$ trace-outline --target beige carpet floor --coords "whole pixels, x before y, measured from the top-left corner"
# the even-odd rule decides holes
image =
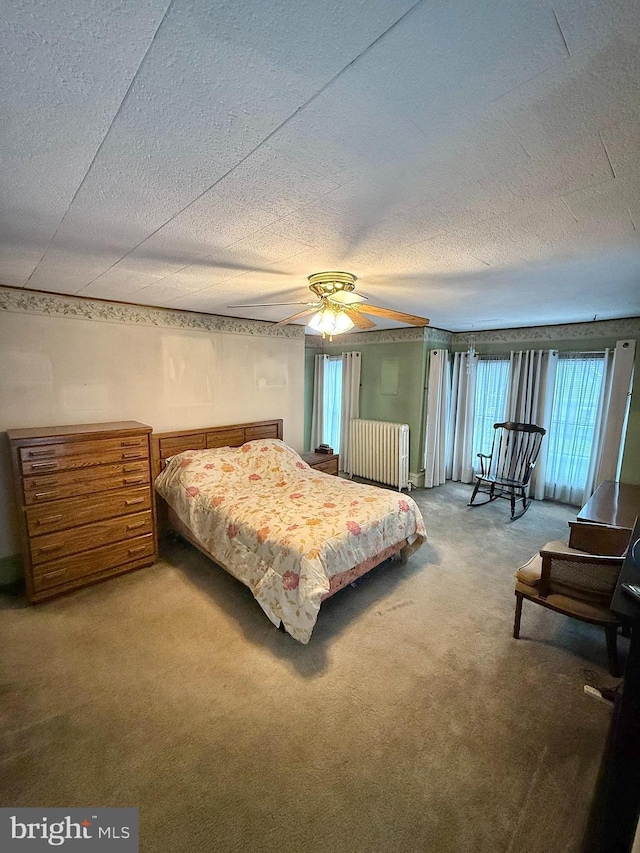
[[[407,564],[382,567],[324,604],[311,643],[304,647],[270,625],[249,591],[185,543],[170,544],[156,566],[33,608],[6,594],[0,604],[1,705],[0,806],[139,806],[142,850],[160,853],[250,851],[365,853],[394,851],[448,853],[549,853],[578,850],[611,711],[583,694],[585,680],[608,683],[604,638],[598,630],[525,603],[520,641],[512,640],[513,570],[549,539],[564,538],[575,509],[549,503],[535,504],[522,519],[509,524],[507,502],[468,509],[469,486],[452,485],[413,494],[423,510],[430,540]]]

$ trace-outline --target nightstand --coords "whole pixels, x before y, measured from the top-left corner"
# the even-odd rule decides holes
[[[302,453],[301,457],[310,467],[328,474],[337,476],[339,471],[339,454],[327,454],[312,452],[307,453]]]

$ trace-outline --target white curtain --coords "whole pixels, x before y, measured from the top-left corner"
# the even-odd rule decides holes
[[[324,442],[324,389],[325,365],[328,361],[329,357],[326,355],[315,355],[314,376],[314,386],[312,412],[311,437],[311,448],[312,450],[320,444]]]
[[[543,426],[540,422],[540,400],[544,393],[542,380],[543,364],[545,357],[545,351],[540,350],[510,352],[510,377],[506,409],[506,416],[507,420]]]
[[[451,383],[450,372],[449,351],[445,350],[433,350],[430,355],[427,401],[425,451],[424,465],[425,471],[425,487],[429,488],[443,484],[446,478],[446,463],[447,435],[450,399],[450,387]]]
[[[475,403],[473,421],[473,439],[472,462],[475,471],[480,471],[480,462],[477,453],[489,454],[493,443],[495,422],[504,422],[509,379],[509,359],[505,356],[481,356],[476,358]]]
[[[618,480],[626,420],[630,396],[635,354],[635,340],[617,342],[614,352],[605,351],[604,373],[595,426],[591,455],[582,502],[587,500],[603,480]]]
[[[452,385],[449,416],[449,436],[446,469],[446,478],[469,483],[473,481],[473,432],[476,374],[477,357],[458,352],[453,355]]]
[[[547,455],[545,496],[560,501],[577,505],[582,505],[596,431],[597,412],[603,408],[606,394],[605,365],[609,355],[606,350],[603,358],[603,353],[561,353],[558,360]]]
[[[349,431],[351,419],[359,418],[359,401],[361,366],[361,352],[356,352],[342,353],[342,399],[341,422],[340,458],[340,470],[350,471],[349,448]]]
[[[510,378],[506,406],[506,419],[517,422],[533,424],[543,427],[547,432],[543,439],[538,459],[531,480],[530,495],[541,501],[545,496],[546,460],[556,372],[558,357],[556,351],[529,350],[516,352],[512,351],[510,357]]]
[[[323,424],[323,442],[328,444],[335,452],[339,452],[341,436],[342,394],[342,359],[338,357],[329,357],[324,364],[324,401]]]

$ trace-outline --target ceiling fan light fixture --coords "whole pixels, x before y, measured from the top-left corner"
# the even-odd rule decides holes
[[[347,315],[344,311],[336,312],[336,328],[334,333],[342,333],[348,331],[354,327],[354,323]]]
[[[313,315],[308,324],[310,328],[325,335],[331,336],[345,332],[353,328],[354,324],[350,318],[342,311],[325,306],[319,311]]]

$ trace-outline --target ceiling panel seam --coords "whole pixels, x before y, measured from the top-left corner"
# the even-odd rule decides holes
[[[101,275],[107,272],[125,258],[131,254],[148,239],[158,233],[161,229],[183,213],[207,193],[230,175],[301,112],[312,103],[340,78],[345,73],[358,62],[377,44],[399,25],[421,5],[426,1],[418,0],[412,6],[330,79],[270,132],[222,176],[191,200],[190,202],[150,233],[141,241],[106,269],[102,271]],[[76,293],[80,293],[100,276],[96,276]]]
[[[604,141],[602,135],[601,131],[599,129],[598,135],[606,156],[612,175],[614,179],[617,177],[608,151]]]
[[[488,103],[491,105],[496,103],[516,91],[522,88],[534,80],[567,61],[567,57],[563,57],[545,68],[537,72],[530,77],[492,99]]]
[[[587,184],[586,185],[577,187],[571,190],[561,194],[561,198],[567,198],[576,194],[610,183],[617,178],[610,177],[603,180]]]
[[[529,160],[531,162],[533,162],[533,158],[532,156],[523,143],[521,139],[517,139],[518,143],[522,149]]]
[[[343,184],[328,190],[311,201],[306,203],[271,221],[267,224],[223,246],[218,247],[218,251],[225,251],[271,228],[279,222],[298,213],[306,208],[314,205],[337,189],[349,183],[348,181]],[[217,252],[213,252],[205,255],[196,261],[192,261],[184,266],[165,275],[157,277],[153,284],[163,281],[188,269],[214,258]],[[314,247],[301,241],[305,248],[273,263],[280,263],[305,252]],[[234,278],[248,274],[244,272],[219,281],[215,284],[221,284]],[[114,267],[110,267],[92,281],[96,281]],[[193,294],[209,289],[212,285],[207,285],[197,291],[193,291]],[[76,293],[80,293],[93,282],[90,282]],[[114,266],[121,262],[128,255],[124,255]],[[144,289],[153,285],[145,285]],[[147,237],[140,245],[146,241]]]
[[[78,185],[66,209],[39,260],[24,284],[25,288],[46,256],[52,244],[88,177],[113,127],[125,104],[156,39],[167,18],[169,12],[176,0],[170,0],[158,25],[155,30],[121,101],[105,133],[96,150],[82,179]]]
[[[232,280],[252,274],[246,270],[219,280],[212,284],[205,285],[204,287],[191,291],[188,296],[194,296],[198,293],[215,288]],[[196,266],[200,263],[207,261],[207,259],[213,257],[212,254],[201,259],[201,261],[190,264],[176,271],[165,276],[159,277],[150,284],[146,285],[133,292],[137,294],[183,271],[191,266]],[[293,258],[300,254],[303,254],[311,248],[309,245],[304,248],[274,262],[267,266],[275,266]],[[169,304],[182,296],[179,296],[167,301]]]
[[[561,37],[567,56],[558,60],[505,92],[502,93],[488,103],[493,104],[510,94],[518,90],[537,78],[542,75],[571,58],[571,53],[566,39],[555,10],[552,8],[551,9],[556,25]]]
[[[577,217],[573,210],[565,198],[564,198],[561,194],[560,199],[567,209],[575,221],[578,222],[578,218]]]
[[[566,39],[555,10],[552,6],[552,12],[563,42],[568,55],[570,58],[571,53]]]

